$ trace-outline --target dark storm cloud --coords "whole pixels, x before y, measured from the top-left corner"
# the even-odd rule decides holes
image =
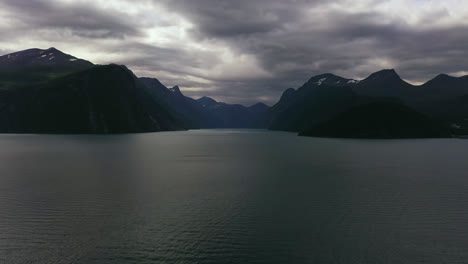
[[[97,10],[93,6],[82,4],[78,2],[66,3],[48,0],[1,0],[2,8],[9,11],[10,19],[14,20],[18,28],[24,30],[32,29],[33,30],[44,29],[67,30],[70,34],[85,38],[122,38],[126,36],[142,35],[138,28],[138,24],[133,21],[127,16],[121,13],[113,11],[109,12],[104,9]]]
[[[398,18],[387,17],[382,13],[364,10],[356,12],[340,9],[329,9],[319,1],[231,1],[197,0],[195,1],[172,1],[166,4],[171,8],[185,15],[195,24],[194,32],[198,38],[217,39],[226,43],[239,52],[250,54],[258,59],[262,67],[273,74],[276,78],[262,80],[265,95],[277,94],[285,88],[284,84],[298,85],[313,75],[328,72],[336,73],[348,77],[364,77],[387,66],[396,68],[404,78],[414,82],[426,81],[440,73],[451,73],[466,70],[468,59],[468,34],[460,34],[468,31],[468,25],[455,25],[433,28],[422,25],[411,25]],[[446,10],[434,10],[431,18],[432,22],[449,15]],[[254,93],[237,87],[236,90],[249,94]],[[311,8],[319,12],[306,13]],[[427,23],[430,19],[426,18],[420,23]]]
[[[173,75],[186,76],[192,76],[202,78],[209,78],[207,76],[200,74],[200,70],[207,65],[211,65],[219,63],[219,59],[208,52],[194,52],[180,47],[168,48],[164,48],[136,42],[126,42],[126,43],[108,47],[108,52],[124,52],[133,55],[124,58],[120,61],[115,63],[125,64],[131,68],[152,69],[159,71],[167,72]],[[197,83],[193,82],[185,82],[180,84],[174,83],[173,85],[191,86]],[[155,78],[159,78],[158,76],[154,76]]]
[[[320,0],[294,0],[290,1],[250,0],[239,0],[235,1],[225,0],[180,0],[176,1],[168,0],[162,0],[171,10],[175,10],[182,13],[193,22],[196,24],[200,34],[213,37],[227,37],[260,33],[264,33],[276,30],[286,25],[290,21],[294,21],[303,12],[303,8],[321,2]]]

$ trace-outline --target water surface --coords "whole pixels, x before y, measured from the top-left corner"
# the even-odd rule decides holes
[[[275,263],[468,263],[468,141],[456,139],[390,140],[357,140],[302,138],[290,133],[247,130],[202,130],[196,131],[110,136],[0,135],[0,263]]]

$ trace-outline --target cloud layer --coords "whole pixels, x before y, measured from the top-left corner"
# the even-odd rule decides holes
[[[468,2],[460,0],[437,1],[433,0],[337,0],[332,2],[323,0],[237,0],[132,0],[0,0],[0,54],[33,47],[46,48],[53,46],[66,52],[100,64],[111,63],[127,64],[139,76],[156,77],[168,86],[179,85],[187,95],[195,97],[207,95],[226,102],[250,104],[259,101],[274,103],[285,88],[298,86],[313,75],[330,72],[350,78],[363,78],[375,71],[385,68],[395,68],[405,79],[414,83],[424,82],[440,73],[463,75],[468,73]]]

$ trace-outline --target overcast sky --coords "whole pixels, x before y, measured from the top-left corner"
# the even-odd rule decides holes
[[[167,86],[180,85],[184,93],[195,98],[206,95],[225,102],[251,104],[259,100],[271,104],[277,101],[282,92],[288,87],[298,87],[314,75],[330,72],[344,77],[359,79],[383,68],[395,68],[404,79],[414,83],[424,82],[440,73],[446,73],[457,76],[468,74],[468,1],[464,0],[339,0],[333,1],[315,0],[86,0],[0,0],[0,54],[36,47],[41,48],[55,47],[69,54],[101,64],[114,63],[125,64],[139,76],[156,77]]]

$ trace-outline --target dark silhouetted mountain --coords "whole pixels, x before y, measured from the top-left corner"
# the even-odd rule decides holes
[[[16,85],[20,83],[25,84],[48,80],[69,74],[78,71],[87,69],[94,66],[92,63],[72,56],[64,53],[54,48],[50,48],[46,50],[36,49],[30,49],[6,55],[0,57],[0,88],[7,89],[12,85]]]
[[[15,70],[29,68],[38,68],[42,67],[47,68],[62,68],[79,69],[88,68],[94,65],[91,62],[77,58],[73,56],[64,53],[54,48],[50,48],[46,50],[36,49],[30,49],[9,54],[0,57],[0,70]]]
[[[203,97],[197,100],[198,104],[203,108],[207,116],[211,116],[213,126],[209,128],[254,128],[258,126],[258,121],[261,116],[268,110],[268,106],[260,103],[254,105],[250,107],[246,107],[242,105],[236,104],[228,104],[217,101],[209,97]]]
[[[172,88],[168,88],[162,84],[159,80],[152,78],[140,78],[140,80],[145,86],[146,91],[154,100],[167,109],[175,116],[184,122],[184,126],[188,129],[207,128],[211,128],[216,126],[217,121],[214,116],[203,108],[198,101],[183,95],[178,86]]]
[[[251,127],[267,107],[261,103],[249,108],[239,105],[231,105],[217,102],[212,99],[204,98],[197,100],[184,96],[178,86],[167,88],[156,79],[148,78],[136,78],[132,72],[123,66],[112,65],[106,66],[96,66],[89,62],[64,53],[54,48],[45,50],[31,49],[6,55],[0,57],[0,132],[23,133],[121,133],[175,130],[197,128],[222,128]]]
[[[466,76],[457,78],[442,74],[419,87],[417,95],[407,99],[408,103],[409,104],[420,111],[437,119],[455,123],[463,123],[468,117],[468,76]]]
[[[260,124],[264,127],[275,130],[294,131],[307,131],[334,118],[339,114],[354,108],[377,101],[399,102],[413,109],[446,126],[454,122],[456,126],[464,126],[463,120],[468,120],[468,77],[455,78],[445,75],[440,75],[422,86],[414,86],[402,80],[394,70],[383,70],[372,74],[367,78],[361,81],[342,78],[331,74],[315,76],[297,90],[290,88],[285,91],[280,99],[262,118]]]
[[[367,78],[353,85],[354,91],[360,94],[376,97],[398,97],[398,98],[411,96],[415,91],[415,87],[407,82],[403,81],[393,68],[388,70],[383,70],[372,74]]]
[[[171,88],[167,88],[156,79],[150,78],[139,78],[146,87],[147,92],[161,105],[167,109],[175,116],[182,120],[186,128],[190,129],[203,128],[252,128],[256,126],[258,118],[265,113],[269,107],[261,103],[256,104],[250,107],[246,107],[241,105],[234,105],[223,103],[219,103],[213,99],[208,97],[203,97],[197,100],[184,96],[178,86]]]
[[[262,115],[267,112],[270,107],[267,105],[263,103],[257,103],[249,107],[248,108],[250,112],[255,113],[258,115]]]
[[[305,136],[324,137],[355,138],[428,138],[451,137],[450,131],[422,114],[400,103],[385,101],[381,101],[357,106],[349,109],[331,119],[316,125],[307,130],[299,134]]]
[[[224,103],[220,103],[209,97],[203,97],[197,100],[184,96],[177,85],[172,88],[168,88],[161,84],[157,79],[147,78],[140,78],[147,88],[147,92],[152,95],[155,101],[162,105],[181,120],[183,120],[185,127],[190,129],[203,128],[253,128],[257,123],[258,118],[266,112],[269,107],[262,103],[258,103],[250,107],[246,107],[241,105],[233,105]]]
[[[0,91],[0,131],[15,133],[123,133],[160,131],[184,129],[183,123],[172,115],[163,107],[152,99],[133,73],[123,66],[114,65],[98,66],[49,81],[25,86],[20,85],[8,90]]]
[[[348,108],[356,105],[367,99],[362,96],[357,96],[350,87],[346,86],[340,87],[330,86],[322,84],[320,87],[315,87],[307,93],[301,94],[300,90],[293,90],[289,89],[285,91],[279,102],[270,109],[261,119],[261,124],[272,130],[278,130],[300,132],[316,124],[329,119]]]
[[[391,97],[399,99],[409,106],[426,115],[444,122],[460,122],[468,117],[468,107],[466,97],[468,94],[468,76],[457,78],[442,74],[420,86],[414,86],[403,81],[394,70],[384,70],[373,74],[362,81],[352,86],[354,91],[359,94],[364,95],[378,97]]]
[[[203,107],[208,107],[206,108],[212,107],[216,105],[217,105],[217,101],[216,101],[213,99],[209,97],[203,96],[205,97],[200,97],[202,98],[197,99],[198,103]]]
[[[276,130],[297,131],[304,129],[314,123],[322,121],[326,119],[330,116],[346,108],[348,103],[354,104],[353,102],[355,95],[348,86],[358,81],[341,77],[328,73],[312,77],[298,89],[290,88],[285,91],[278,102],[267,111],[261,118],[259,122],[259,126]],[[340,106],[343,102],[345,104]]]

